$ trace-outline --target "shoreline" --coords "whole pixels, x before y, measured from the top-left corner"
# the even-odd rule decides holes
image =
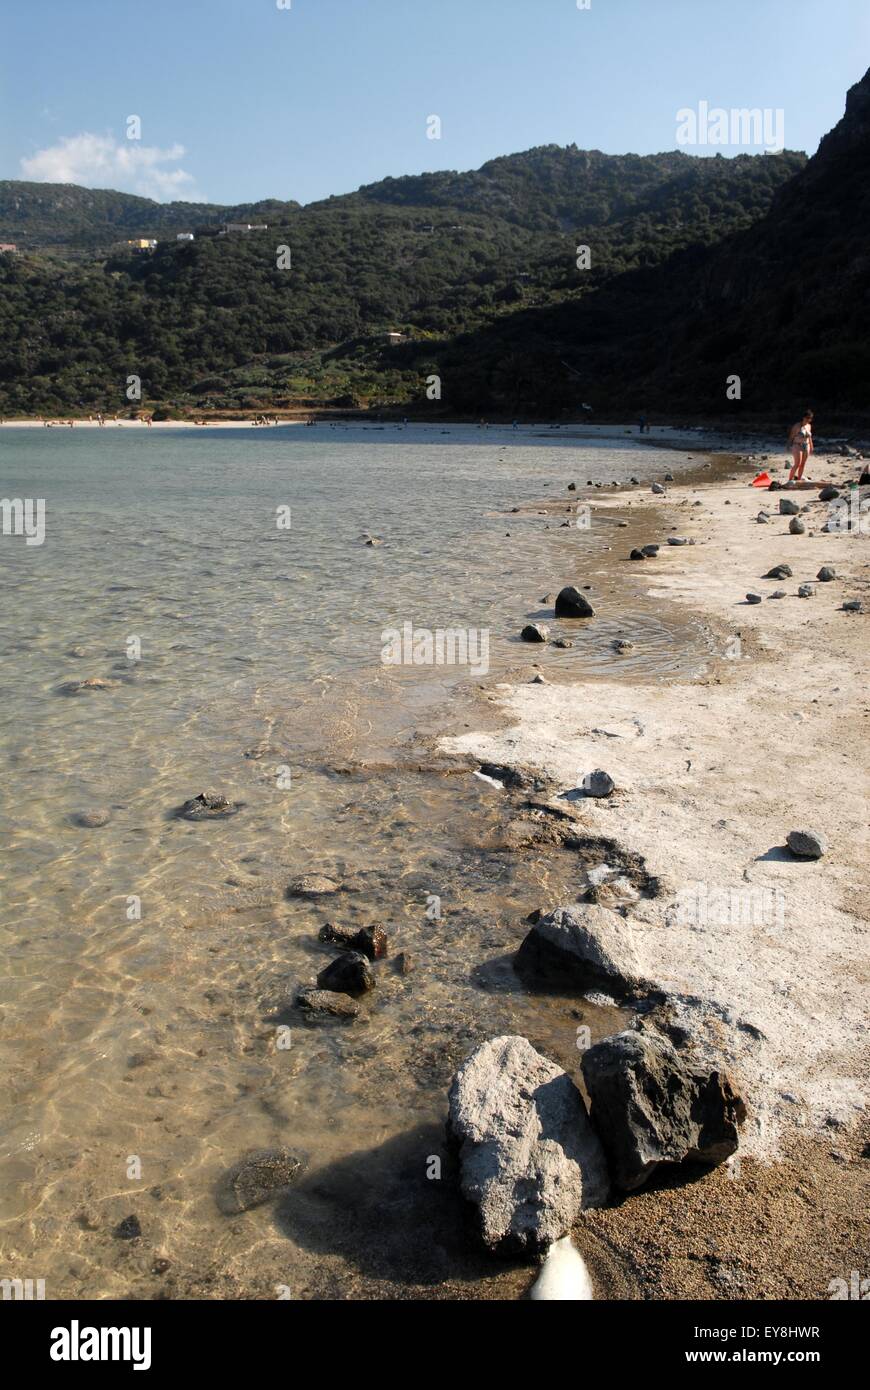
[[[749,1111],[736,1158],[694,1182],[686,1175],[664,1180],[585,1217],[574,1238],[593,1261],[599,1240],[625,1263],[636,1257],[643,1297],[825,1297],[828,1281],[859,1265],[869,1228],[861,1194],[866,1174],[867,1027],[863,1002],[867,986],[864,810],[870,772],[858,721],[868,713],[862,657],[870,601],[870,573],[860,533],[821,533],[828,509],[813,490],[797,494],[807,532],[793,535],[777,510],[780,493],[748,488],[749,479],[764,466],[784,480],[776,465],[755,455],[725,479],[673,481],[663,497],[641,487],[630,490],[632,512],[651,512],[648,541],[663,543],[658,557],[643,562],[650,595],[701,614],[716,637],[717,653],[707,675],[665,684],[600,679],[547,681],[547,647],[536,649],[545,683],[497,684],[488,695],[498,725],[440,738],[437,750],[548,779],[554,810],[584,769],[603,767],[617,782],[614,797],[575,803],[578,830],[617,841],[666,884],[665,895],[633,904],[627,922],[642,972],[711,1065],[725,1065],[741,1085]],[[784,845],[789,830],[810,827],[824,832],[829,848],[820,860],[798,860]],[[706,905],[738,898],[739,909],[685,913],[686,892],[700,888]],[[815,473],[850,483],[850,460],[819,460]],[[623,508],[625,488],[591,494],[594,511]],[[785,561],[795,574],[782,582],[759,577]],[[833,583],[816,582],[816,572],[827,563],[837,570]],[[667,533],[685,536],[694,544],[666,547]],[[842,611],[844,600],[862,599],[864,612]],[[812,598],[796,597],[803,582],[814,584]],[[777,1283],[782,1245],[791,1253]],[[745,601],[750,590],[765,596],[759,604]],[[755,521],[761,508],[771,513],[767,525]],[[768,1232],[762,1260],[757,1230]]]

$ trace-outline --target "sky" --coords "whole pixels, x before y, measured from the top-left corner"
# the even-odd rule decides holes
[[[733,143],[688,145],[677,138],[680,110],[755,108],[768,112],[771,147],[781,111],[785,147],[813,153],[821,137],[842,115],[846,91],[870,65],[870,2],[862,0],[587,0],[521,0],[38,0],[4,0],[0,47],[0,178],[73,183],[138,193],[164,201],[177,198],[232,204],[271,197],[309,202],[383,178],[431,170],[475,168],[488,159],[546,143],[641,155],[679,148],[701,155],[755,150],[736,129]]]

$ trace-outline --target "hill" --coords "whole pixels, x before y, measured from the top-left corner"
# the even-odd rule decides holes
[[[0,236],[38,248],[18,258],[0,256],[0,410],[7,414],[129,409],[127,376],[141,377],[144,409],[252,411],[322,404],[369,405],[423,401],[425,376],[438,370],[444,378],[443,408],[451,410],[520,409],[542,414],[576,405],[578,383],[564,370],[542,370],[555,359],[550,340],[541,356],[540,341],[558,327],[558,346],[577,352],[577,317],[608,288],[630,284],[683,255],[690,263],[727,238],[749,232],[806,162],[801,154],[699,158],[678,152],[642,157],[546,146],[488,162],[480,170],[389,179],[306,207],[278,200],[230,207],[207,204],[160,204],[120,193],[10,182],[0,185]],[[174,241],[175,230],[215,230],[223,221],[267,221],[268,233]],[[592,312],[614,353],[633,326]],[[160,242],[154,254],[132,255],[118,239],[153,233]],[[388,348],[384,330],[400,329],[409,341]],[[578,270],[577,247],[590,247],[591,269]],[[58,259],[58,249],[79,247],[79,260]],[[289,247],[289,266],[278,268],[280,246]]]

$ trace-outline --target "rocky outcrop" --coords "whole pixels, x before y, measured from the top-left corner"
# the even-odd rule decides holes
[[[590,1099],[590,1116],[606,1152],[615,1184],[629,1192],[641,1186],[660,1164],[702,1163],[716,1165],[728,1158],[738,1148],[738,1127],[745,1118],[745,1106],[731,1079],[723,1071],[706,1066],[689,1053],[679,1052],[660,1034],[628,1030],[597,1043],[582,1055],[582,1073]]]
[[[599,905],[580,903],[556,909],[540,918],[522,942],[513,962],[515,970],[525,978],[536,979],[579,990],[600,989],[619,995],[631,994],[642,986],[630,925],[619,913]]]
[[[503,1036],[488,1041],[476,1049],[456,1073],[449,1094],[448,1138],[458,1148],[461,1194],[473,1205],[478,1233],[486,1248],[500,1256],[543,1251],[567,1233],[584,1207],[603,1205],[609,1193],[606,1164],[600,1144],[590,1125],[582,1097],[570,1077],[519,1036]]]

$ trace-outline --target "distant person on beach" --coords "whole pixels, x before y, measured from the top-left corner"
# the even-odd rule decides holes
[[[813,413],[810,409],[791,428],[788,439],[788,444],[792,453],[793,463],[789,476],[789,482],[800,481],[803,477],[804,469],[810,455],[813,451],[812,427]]]
[[[642,433],[645,431],[647,425],[646,418],[643,414],[639,418],[639,432]]]

